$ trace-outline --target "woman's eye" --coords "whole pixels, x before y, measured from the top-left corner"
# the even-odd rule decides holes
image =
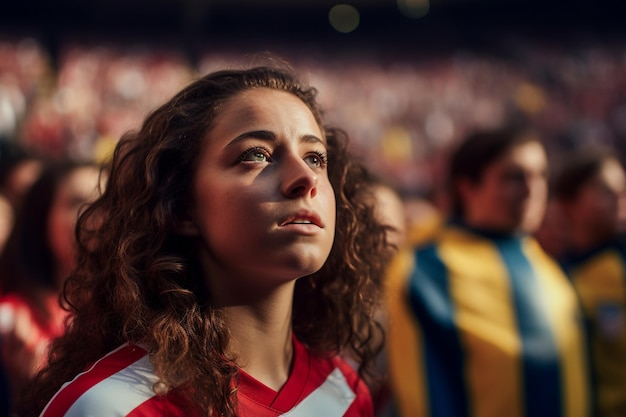
[[[253,148],[243,153],[239,159],[240,162],[246,161],[247,162],[265,162],[269,161],[269,155],[267,151],[261,148]]]
[[[305,157],[305,161],[306,161],[312,166],[318,167],[322,168],[326,166],[327,162],[327,158],[326,154],[317,152],[316,153],[309,155]]]

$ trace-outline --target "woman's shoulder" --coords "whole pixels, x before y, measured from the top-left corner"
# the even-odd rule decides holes
[[[341,356],[337,356],[331,359],[331,362],[335,369],[338,377],[340,372],[340,374],[347,384],[357,397],[365,394],[368,398],[370,394],[367,386],[361,378],[355,368],[342,357]]]
[[[294,337],[296,349],[296,360],[293,371],[307,376],[307,380],[306,384],[312,386],[321,386],[326,384],[334,386],[333,392],[339,393],[340,392],[349,397],[364,395],[369,396],[369,391],[353,365],[346,360],[342,355],[327,356],[318,354],[310,351],[308,347],[300,342]]]
[[[110,416],[125,416],[132,411],[144,411],[135,415],[159,415],[163,413],[166,407],[166,396],[157,394],[155,390],[158,380],[147,351],[140,346],[127,344],[111,352],[96,362],[88,369],[63,385],[45,408],[42,417],[73,416],[87,416],[91,417]]]
[[[369,388],[352,365],[349,364],[344,358],[337,356],[331,360],[336,367],[334,377],[338,380],[343,380],[350,391],[346,390],[343,391],[344,398],[352,398],[352,401],[344,416],[373,416],[373,405],[371,393]]]
[[[346,417],[361,417],[373,415],[373,404],[369,389],[353,366],[341,356],[332,356],[318,355],[311,352],[300,357],[295,359],[301,363],[294,365],[294,372],[300,373],[299,377],[290,376],[291,388],[297,385],[300,398],[293,410],[293,415],[298,415],[294,410],[315,410],[325,415],[340,415]],[[292,384],[296,379],[300,379],[299,384]],[[306,357],[306,361],[301,361],[302,357]]]

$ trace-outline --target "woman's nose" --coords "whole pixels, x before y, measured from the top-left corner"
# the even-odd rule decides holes
[[[281,190],[284,196],[291,198],[295,198],[305,196],[308,194],[312,197],[316,196],[317,190],[318,175],[305,161],[298,156],[288,156],[283,162],[283,167]]]

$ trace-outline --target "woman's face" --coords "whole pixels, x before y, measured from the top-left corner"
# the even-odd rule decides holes
[[[194,204],[186,233],[201,236],[204,245],[203,252],[208,275],[216,278],[209,284],[215,292],[217,286],[246,283],[246,287],[238,286],[239,290],[269,288],[315,272],[324,264],[330,252],[334,239],[336,210],[334,192],[328,177],[326,140],[312,113],[300,99],[290,93],[264,88],[255,88],[239,93],[225,103],[206,137],[193,185]]]
[[[75,247],[74,229],[79,209],[86,203],[93,201],[97,195],[99,176],[99,170],[95,167],[80,167],[73,171],[58,184],[56,195],[50,209],[48,223],[48,235],[50,246],[59,267],[59,275],[64,276],[72,270],[75,263],[74,259]]]

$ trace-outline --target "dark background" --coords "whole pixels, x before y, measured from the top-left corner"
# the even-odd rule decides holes
[[[575,42],[581,38],[608,39],[624,39],[625,32],[626,1],[611,0],[431,0],[429,13],[421,19],[409,19],[399,11],[395,0],[366,0],[347,2],[359,9],[360,25],[354,32],[347,34],[337,33],[328,22],[328,11],[336,2],[324,0],[83,0],[4,0],[0,17],[0,26],[4,33],[35,34],[53,55],[59,43],[67,39],[147,40],[184,48],[192,57],[203,49],[222,44],[241,44],[255,50],[288,42],[291,46],[296,42],[319,45],[335,52],[348,48],[369,48],[374,53],[381,50],[390,53],[447,53],[448,49],[464,45],[474,48],[507,49],[502,36],[511,35],[545,39],[562,42]]]

